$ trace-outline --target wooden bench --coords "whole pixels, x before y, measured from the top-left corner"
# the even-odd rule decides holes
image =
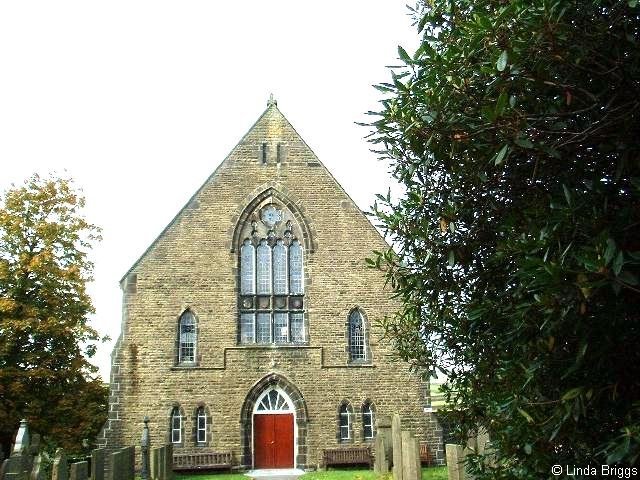
[[[325,468],[331,465],[350,465],[367,464],[370,469],[372,465],[372,456],[370,447],[353,447],[349,448],[325,449],[323,451],[323,464]]]
[[[421,464],[432,465],[432,456],[429,448],[427,444],[425,443],[420,443],[419,448],[420,460]]]
[[[173,454],[173,471],[198,470],[223,469],[230,469],[232,465],[232,454],[229,452],[202,452],[204,453],[187,454]]]

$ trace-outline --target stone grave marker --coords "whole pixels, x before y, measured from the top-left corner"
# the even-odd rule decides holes
[[[461,463],[464,459],[463,447],[455,444],[446,444],[446,455],[448,474],[448,480],[465,480],[465,473],[464,464]]]
[[[135,448],[133,445],[128,447],[124,447],[121,449],[122,455],[122,480],[134,480],[135,472]]]
[[[64,453],[63,449],[59,448],[56,451],[52,468],[52,480],[68,480],[68,468],[66,455]]]
[[[24,453],[28,453],[29,449],[30,441],[30,436],[28,426],[26,419],[22,419],[17,433],[11,456],[20,455]]]
[[[159,480],[159,476],[160,448],[156,447],[151,449],[150,454],[150,480]]]
[[[392,460],[393,445],[392,444],[392,435],[391,431],[392,423],[391,416],[387,415],[379,415],[376,419],[376,426],[377,432],[376,436],[381,436],[384,443],[386,457],[389,467],[391,466]]]
[[[111,468],[109,472],[109,480],[123,480],[123,464],[125,460],[124,457],[124,452],[121,450],[111,453]]]
[[[393,476],[394,480],[403,480],[402,455],[402,443],[401,422],[399,414],[393,414],[391,431],[392,433],[393,465]]]
[[[99,448],[92,450],[91,455],[91,480],[104,480],[105,456],[105,448]]]
[[[32,467],[30,475],[29,480],[47,480],[45,477],[42,455],[39,454],[35,456]]]
[[[421,476],[421,470],[419,467],[419,446],[416,438],[408,431],[404,430],[401,435],[402,447],[402,476],[403,480],[420,480]]]
[[[173,445],[168,443],[165,447],[165,453],[164,458],[165,462],[164,471],[164,476],[165,474],[164,480],[174,480],[173,463]]]
[[[70,473],[69,480],[88,480],[88,464],[85,460],[81,462],[77,462],[70,465]]]
[[[149,417],[145,416],[143,420],[144,424],[143,431],[141,439],[141,471],[140,475],[142,480],[149,480],[150,468],[150,436],[148,424],[149,422]]]
[[[375,457],[374,460],[374,469],[375,473],[380,474],[384,474],[388,473],[389,467],[383,438],[379,435],[377,435],[374,442]]]

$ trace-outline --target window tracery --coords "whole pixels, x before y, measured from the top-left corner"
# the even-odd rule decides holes
[[[301,242],[302,232],[291,211],[272,197],[267,197],[248,215],[238,237],[239,249],[239,330],[238,341],[242,344],[286,344],[307,342],[304,321],[304,254]]]

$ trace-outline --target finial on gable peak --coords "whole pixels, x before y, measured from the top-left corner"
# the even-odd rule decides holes
[[[274,96],[271,92],[267,105],[268,107],[273,106],[277,106],[277,100],[275,100]]]

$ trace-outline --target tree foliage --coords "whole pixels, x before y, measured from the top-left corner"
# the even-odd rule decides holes
[[[100,380],[91,377],[98,370],[87,361],[94,354],[99,335],[88,323],[88,317],[94,310],[85,286],[91,279],[93,266],[86,256],[92,242],[98,239],[98,229],[86,221],[80,213],[85,201],[73,189],[69,179],[40,178],[36,175],[25,182],[25,186],[9,189],[0,203],[0,443],[8,449],[21,418],[27,418],[32,430],[48,437],[48,441],[72,451],[79,451],[83,438],[94,438],[106,417],[107,390]]]
[[[407,189],[399,200],[380,194],[373,212],[396,247],[369,260],[371,266],[382,269],[404,306],[395,318],[385,320],[385,328],[404,358],[429,371],[440,369],[448,375],[446,390],[461,435],[486,428],[492,440],[492,463],[472,461],[481,478],[547,478],[553,465],[636,464],[640,450],[640,82],[640,10],[635,0],[423,0],[412,10],[422,42],[413,55],[398,47],[402,66],[392,68],[392,81],[376,86],[385,95],[372,123],[371,139],[382,158],[391,160],[393,176]]]

